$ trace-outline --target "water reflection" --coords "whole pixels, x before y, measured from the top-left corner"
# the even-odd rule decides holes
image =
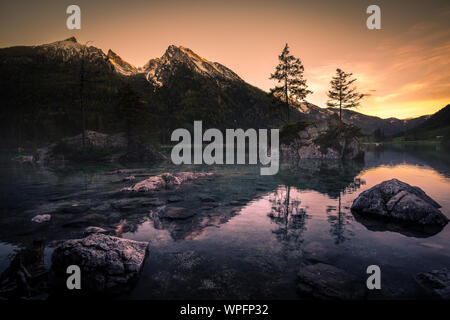
[[[293,163],[288,163],[283,165],[279,177],[286,186],[285,202],[277,200],[279,210],[286,212],[285,216],[287,229],[287,220],[289,216],[289,204],[293,209],[298,207],[300,201],[295,201],[289,202],[289,196],[291,185],[297,190],[313,190],[327,195],[333,199],[338,199],[338,205],[329,205],[326,210],[327,216],[327,220],[330,225],[330,233],[335,240],[336,245],[342,243],[353,235],[351,231],[347,230],[353,219],[352,215],[347,211],[342,211],[341,196],[344,194],[351,194],[357,191],[361,186],[365,184],[364,180],[358,177],[364,167],[364,163],[360,162],[350,161],[345,163],[338,161],[329,161],[312,160]],[[304,225],[301,225],[300,231],[304,229]],[[299,221],[304,222],[304,218]],[[300,214],[300,217],[304,216]]]
[[[328,206],[326,211],[328,216],[327,219],[330,225],[330,234],[333,236],[335,244],[340,244],[347,240],[354,235],[352,231],[348,230],[348,226],[350,226],[353,220],[352,215],[342,210],[341,198],[341,194],[339,194],[338,201],[338,206]]]
[[[400,288],[412,278],[413,273],[443,267],[449,256],[450,227],[428,234],[427,245],[412,228],[367,219],[351,213],[349,207],[359,193],[383,181],[394,177],[413,185],[418,185],[442,206],[442,212],[450,217],[450,207],[448,169],[444,161],[426,152],[421,157],[414,149],[412,152],[390,148],[366,153],[366,163],[356,162],[304,161],[300,163],[283,163],[277,176],[259,176],[259,167],[175,167],[168,164],[151,168],[132,168],[110,171],[39,171],[5,168],[1,171],[0,190],[0,241],[22,245],[37,239],[48,241],[82,236],[85,228],[92,225],[102,227],[120,236],[143,241],[151,241],[151,252],[141,281],[152,280],[135,293],[137,298],[159,298],[161,293],[151,289],[164,287],[165,298],[196,296],[202,286],[206,296],[218,298],[244,296],[249,292],[263,292],[265,298],[282,297],[295,298],[295,280],[300,264],[311,258],[329,263],[353,272],[360,272],[359,266],[378,262],[394,266],[384,274],[403,283],[395,284]],[[116,191],[148,177],[169,171],[196,171],[215,171],[218,175],[210,180],[199,180],[176,189],[152,194],[135,194],[131,197],[117,195]],[[164,207],[182,208],[190,213],[186,219],[167,219],[158,213]],[[186,256],[187,262],[200,261],[197,268],[178,271],[180,253],[193,253]],[[34,215],[52,213],[51,223],[38,225],[29,222]],[[73,203],[84,203],[90,208],[84,212],[65,212],[62,208]],[[185,281],[170,281],[156,275],[182,276]],[[135,175],[136,181],[123,181],[129,175]],[[222,274],[229,274],[222,280],[217,277]],[[402,274],[394,273],[393,269],[401,270]]]
[[[273,222],[277,225],[277,229],[272,231],[280,242],[282,242],[286,251],[300,251],[303,240],[304,242],[303,234],[306,230],[306,222],[310,217],[303,208],[300,207],[301,202],[300,200],[291,198],[291,186],[284,186],[286,187],[281,187],[270,196],[269,200],[272,206],[269,214],[268,215]]]
[[[419,166],[426,166],[431,167],[436,171],[442,174],[446,177],[450,177],[450,152],[444,149],[438,144],[429,144],[406,143],[402,144],[378,145],[370,144],[365,146],[366,150],[365,163],[366,168],[378,167],[384,165],[394,166],[395,165],[401,165],[406,163]]]
[[[443,230],[443,226],[419,226],[415,224],[409,224],[397,222],[398,221],[394,222],[377,219],[372,218],[353,212],[353,216],[357,222],[365,226],[368,230],[376,232],[383,232],[385,231],[396,232],[408,237],[424,238],[428,238],[433,236],[437,234]]]
[[[314,190],[335,199],[339,197],[340,193],[346,190],[352,192],[358,189],[365,182],[356,177],[360,174],[364,167],[364,162],[356,161],[350,161],[345,163],[338,161],[305,160],[295,163],[286,163],[282,164],[280,172],[277,176],[284,185],[292,186],[299,190]]]

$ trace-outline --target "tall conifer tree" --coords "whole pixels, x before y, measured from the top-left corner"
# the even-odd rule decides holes
[[[360,101],[365,95],[358,93],[356,88],[353,84],[356,80],[356,78],[352,79],[352,73],[346,73],[342,70],[338,68],[336,71],[336,76],[334,76],[330,82],[331,86],[331,90],[327,93],[330,100],[326,103],[330,107],[339,107],[339,117],[342,122],[342,109],[358,107],[360,105]]]
[[[290,119],[290,113],[292,100],[304,100],[304,98],[313,91],[307,90],[306,80],[303,75],[304,73],[304,68],[300,59],[297,58],[290,54],[288,44],[286,44],[279,58],[279,63],[276,68],[275,72],[271,75],[270,79],[276,80],[280,84],[271,90],[271,94],[283,102],[287,116],[287,123]]]

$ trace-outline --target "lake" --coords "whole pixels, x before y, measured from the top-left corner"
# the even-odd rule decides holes
[[[450,266],[450,225],[432,234],[426,234],[413,230],[370,220],[352,214],[350,206],[359,193],[385,180],[395,178],[421,188],[442,206],[441,211],[450,218],[450,154],[436,146],[368,146],[363,163],[350,163],[342,164],[310,160],[299,163],[282,163],[279,174],[274,176],[260,176],[258,166],[175,166],[169,163],[162,163],[149,168],[142,165],[124,168],[111,165],[101,166],[65,167],[52,170],[25,165],[9,166],[3,164],[0,170],[0,272],[7,268],[10,254],[16,249],[37,240],[44,241],[46,266],[50,265],[50,256],[56,240],[80,237],[87,226],[98,226],[113,230],[116,234],[125,238],[150,242],[150,249],[141,276],[133,290],[119,297],[129,299],[301,299],[296,290],[296,276],[302,266],[317,262],[327,263],[345,270],[365,282],[367,278],[366,267],[374,264],[380,266],[382,277],[382,290],[370,292],[369,298],[409,299],[429,297],[416,283],[413,277],[418,273]],[[175,171],[200,171],[217,173],[213,178],[196,180],[177,189],[126,199],[115,196],[116,191],[156,174]],[[196,213],[193,217],[185,220],[168,220],[159,218],[156,207],[145,205],[149,197],[160,200],[165,205],[185,208]],[[53,218],[49,223],[37,224],[30,222],[33,215],[51,213]],[[63,209],[79,203],[87,208],[82,213]],[[131,181],[127,180],[130,175],[136,178]]]

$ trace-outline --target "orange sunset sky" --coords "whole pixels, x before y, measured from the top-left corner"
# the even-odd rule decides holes
[[[326,105],[329,82],[337,67],[354,74],[358,79],[357,84],[360,91],[369,94],[357,111],[385,118],[391,117],[408,118],[433,113],[450,103],[450,1],[336,1],[332,0],[298,1],[283,0],[277,1],[180,1],[168,0],[146,1],[141,0],[51,1],[8,1],[0,0],[0,47],[42,44],[75,36],[79,42],[93,41],[92,45],[99,47],[105,52],[110,48],[134,66],[142,66],[151,58],[161,56],[170,44],[182,45],[191,49],[208,60],[220,62],[234,71],[249,83],[266,91],[275,84],[269,78],[277,63],[277,57],[286,42],[290,45],[291,53],[301,58],[305,67],[305,75],[313,94],[308,97],[309,101],[322,107]],[[71,3],[81,6],[82,30],[66,30],[66,9]],[[366,25],[366,9],[371,3],[381,6],[381,30],[367,30]]]

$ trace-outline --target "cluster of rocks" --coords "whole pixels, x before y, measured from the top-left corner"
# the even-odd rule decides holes
[[[111,161],[116,161],[125,163],[132,162],[153,162],[166,159],[166,156],[160,152],[150,147],[143,144],[136,145],[131,148],[128,144],[128,139],[124,133],[111,134],[107,134],[86,129],[84,137],[84,144],[82,134],[67,138],[65,138],[58,142],[37,149],[34,155],[18,157],[14,161],[27,162],[35,162],[41,165],[51,165],[60,163],[68,160],[65,154],[69,150],[72,152],[81,151],[84,147],[93,150],[101,150],[105,152],[105,159]]]
[[[448,223],[449,219],[439,211],[440,205],[432,199],[421,189],[410,185],[396,179],[392,179],[381,183],[362,193],[353,201],[352,210],[375,218],[380,218],[395,222],[404,222],[426,226],[435,225],[442,227]],[[319,262],[305,266],[299,271],[297,281],[297,290],[302,296],[328,300],[340,300],[363,299],[367,298],[367,292],[364,279],[359,279],[346,271],[324,263]],[[420,273],[415,276],[415,280],[425,289],[434,296],[444,299],[450,299],[450,270],[444,269]]]
[[[212,176],[214,173],[190,172],[180,172],[178,173],[165,173],[149,178],[138,183],[131,187],[123,188],[122,191],[127,192],[148,192],[157,191],[161,190],[168,189],[178,186],[186,182],[194,180],[199,178]]]
[[[328,119],[309,124],[301,130],[297,132],[295,136],[290,138],[286,141],[282,141],[280,147],[281,153],[284,158],[296,160],[301,159],[320,159],[333,160],[344,159],[349,160],[362,158],[364,155],[364,151],[361,144],[355,136],[334,136],[337,146],[333,147],[329,146],[325,148],[316,142],[319,137],[326,134],[331,128],[341,125],[339,121],[333,118]]]
[[[34,161],[40,164],[53,164],[64,160],[64,155],[57,152],[57,148],[63,144],[65,148],[69,148],[72,150],[76,150],[80,151],[83,147],[83,138],[82,133],[73,137],[63,139],[59,142],[51,144],[42,148],[38,148],[33,156]],[[120,133],[111,135],[89,130],[85,130],[85,146],[97,149],[125,149],[127,146],[127,140],[124,133]]]
[[[82,269],[82,288],[88,292],[104,294],[115,294],[129,289],[138,277],[148,253],[148,243],[124,239],[109,234],[119,234],[114,229],[91,226],[84,229],[84,238],[61,241],[54,251],[52,259],[51,276],[56,288],[65,289],[66,270],[69,265],[77,265]],[[434,225],[445,226],[449,219],[438,210],[440,206],[421,189],[395,179],[381,183],[361,193],[355,200],[352,206],[352,210],[374,218],[390,219],[395,223],[406,222],[422,225]],[[305,265],[300,269],[297,279],[297,289],[301,296],[329,300],[368,299],[368,293],[365,283],[366,275],[358,277],[344,270],[315,259],[316,263]],[[150,192],[170,189],[200,178],[211,177],[212,173],[179,172],[181,173],[166,173],[148,178],[128,188],[121,189],[121,192]],[[155,207],[150,213],[150,217],[161,219],[162,223],[181,223],[185,220],[188,225],[197,211],[170,205],[184,200],[180,195],[172,194],[164,202],[156,198],[147,198],[141,203]],[[415,278],[418,283],[433,295],[446,299],[450,297],[450,272],[446,269],[417,274]],[[132,197],[114,202],[112,206],[121,212],[132,211],[136,208],[136,197]],[[77,213],[88,211],[90,205],[79,203],[61,206],[58,212]],[[212,205],[218,200],[208,195],[199,195],[199,201]],[[49,214],[35,216],[31,221],[38,223],[50,221],[51,217]],[[135,180],[130,177],[127,181]]]

